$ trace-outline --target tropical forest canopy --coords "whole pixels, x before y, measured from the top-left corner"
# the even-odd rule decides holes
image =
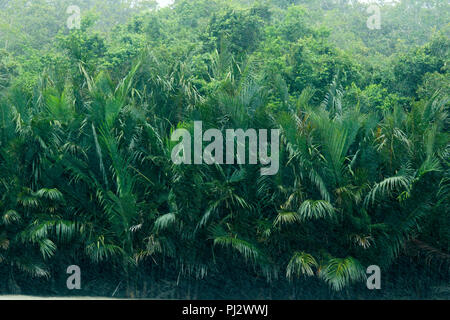
[[[378,2],[380,28],[369,28],[367,22],[374,13],[368,3],[342,0],[179,0],[161,9],[155,1],[105,0],[0,0],[0,294],[20,293],[46,295],[91,295],[162,298],[410,298],[448,297],[450,251],[449,90],[450,5],[446,0],[403,0],[393,3]],[[171,134],[178,127],[192,131],[194,121],[202,121],[204,129],[280,129],[280,171],[274,176],[261,176],[260,165],[175,165],[171,159]],[[66,287],[67,266],[80,266],[83,289],[72,291]],[[380,266],[382,290],[366,289],[367,266]],[[68,7],[77,6],[82,14],[79,28],[68,28]]]

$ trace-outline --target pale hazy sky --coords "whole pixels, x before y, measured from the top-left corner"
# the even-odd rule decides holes
[[[163,7],[173,2],[173,0],[157,0],[157,1],[161,7]]]
[[[172,3],[175,0],[157,0],[157,1],[161,7],[167,6],[167,5]],[[358,0],[359,2],[368,3],[372,2],[376,2],[378,0]],[[399,0],[389,0],[385,2],[394,2]]]

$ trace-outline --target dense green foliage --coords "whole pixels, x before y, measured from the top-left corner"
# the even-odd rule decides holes
[[[283,0],[261,1],[179,0],[170,7],[157,9],[153,0],[130,6],[131,1],[92,0],[86,1],[2,0],[0,9],[0,293],[110,295],[131,297],[190,298],[423,298],[448,296],[450,251],[449,88],[449,5],[443,1],[402,1],[397,5],[381,5],[382,23],[380,30],[366,28],[367,5],[343,1]],[[279,174],[261,177],[259,165],[173,165],[170,156],[174,143],[169,140],[174,128],[191,128],[196,119],[209,128],[278,128],[282,130]],[[75,264],[82,268],[82,290],[75,293],[66,289],[66,267]],[[366,268],[372,264],[382,267],[382,290],[370,291],[365,287]],[[82,28],[68,31],[66,7],[81,2]]]

